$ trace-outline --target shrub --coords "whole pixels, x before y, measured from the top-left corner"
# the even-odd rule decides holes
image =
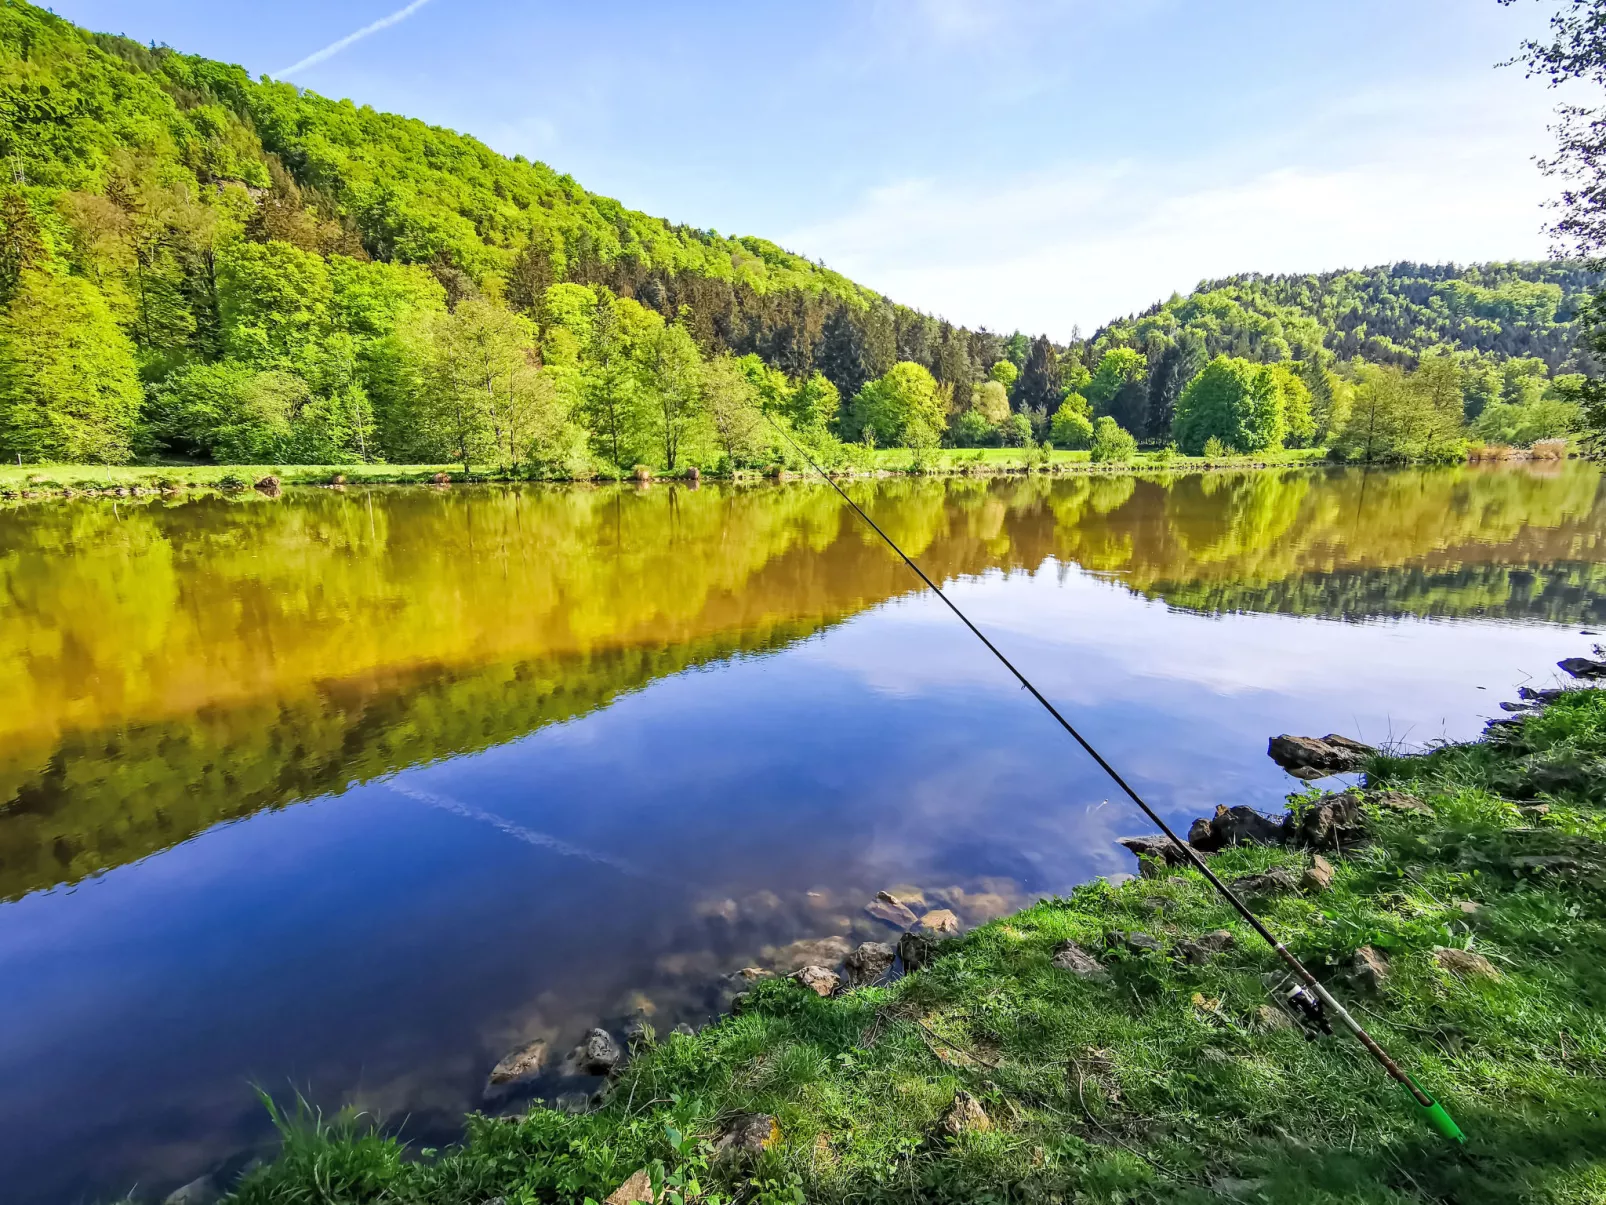
[[[1032,430],[1030,421],[1025,414],[1016,413],[1011,415],[1001,429],[1005,442],[1010,446],[1022,447],[1028,445],[1032,440]]]
[[[962,446],[977,446],[991,441],[996,435],[994,425],[978,410],[973,408],[965,411],[955,420],[953,431],[956,443]]]
[[[1534,442],[1531,449],[1531,454],[1534,459],[1553,460],[1561,460],[1566,458],[1568,445],[1568,441],[1564,439],[1547,439]]]
[[[1136,440],[1111,417],[1103,416],[1095,422],[1092,446],[1092,460],[1096,462],[1123,463],[1132,461],[1136,453]]]
[[[1050,424],[1050,436],[1055,446],[1064,449],[1079,450],[1091,447],[1095,428],[1083,405],[1077,405],[1069,397],[1057,410]]]
[[[1212,436],[1203,445],[1202,454],[1205,458],[1213,460],[1225,458],[1233,453],[1218,437]]]

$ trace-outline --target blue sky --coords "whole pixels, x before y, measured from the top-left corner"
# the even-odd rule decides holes
[[[637,209],[724,232],[760,234],[840,269],[896,299],[968,324],[1069,335],[1214,276],[1241,271],[1310,271],[1407,259],[1468,261],[1544,255],[1542,200],[1552,191],[1531,160],[1550,145],[1545,126],[1556,96],[1515,69],[1495,69],[1524,36],[1542,32],[1549,0],[1501,7],[1492,0],[824,0],[806,4],[608,0],[564,4],[495,0],[282,0],[221,5],[214,0],[58,0],[57,12],[88,26],[241,63],[253,72],[277,74],[388,16],[401,18],[292,73],[300,85],[473,133],[500,151],[538,158]]]

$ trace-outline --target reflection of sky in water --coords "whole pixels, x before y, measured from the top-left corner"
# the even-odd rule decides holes
[[[325,1107],[349,1101],[412,1119],[410,1133],[435,1133],[476,1102],[489,1066],[514,1043],[548,1034],[563,1045],[599,1018],[620,1018],[638,991],[658,1003],[660,1027],[717,1009],[716,978],[797,937],[874,934],[860,909],[876,889],[904,882],[1018,903],[1133,864],[1112,838],[1145,827],[1076,748],[932,598],[891,601],[775,655],[744,657],[665,678],[598,711],[503,745],[227,826],[77,886],[0,907],[0,1179],[18,1201],[50,1200],[186,1179],[265,1135],[265,1119],[248,1086],[303,1089]],[[1264,757],[1266,737],[1282,730],[1423,742],[1471,736],[1520,681],[1550,682],[1554,660],[1588,647],[1574,629],[1466,621],[1335,622],[1262,615],[1208,617],[1170,610],[1100,578],[1050,564],[1035,575],[995,573],[954,583],[951,594],[1166,815],[1183,822],[1220,802],[1273,807],[1294,784]]]

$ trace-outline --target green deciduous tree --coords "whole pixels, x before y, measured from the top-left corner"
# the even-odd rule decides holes
[[[1417,373],[1409,375],[1394,366],[1359,364],[1355,370],[1354,400],[1348,423],[1330,445],[1335,455],[1366,462],[1460,459],[1465,453],[1461,423],[1462,403],[1459,375],[1448,358],[1428,358]]]
[[[1095,414],[1112,414],[1127,430],[1144,430],[1147,422],[1148,368],[1145,356],[1134,348],[1112,348],[1104,354],[1084,392]]]
[[[115,324],[99,292],[88,281],[35,268],[20,270],[10,301],[0,313],[0,452],[6,459],[122,462],[130,456],[141,399],[132,345]]]
[[[918,364],[906,361],[897,364],[883,376],[865,385],[854,399],[847,422],[850,434],[861,434],[867,430],[873,431],[877,444],[907,444],[911,435],[938,434],[946,427],[946,414],[935,380],[925,368]],[[915,427],[925,428],[920,432],[913,432]]]
[[[326,262],[318,255],[279,241],[262,245],[238,240],[221,251],[218,264],[220,306],[224,330],[224,346],[230,357],[260,368],[297,369],[331,328],[332,283]]]
[[[662,454],[664,467],[672,473],[678,468],[685,446],[703,416],[704,393],[701,358],[689,333],[679,324],[669,324],[652,335],[645,360],[646,372],[641,388],[648,420]]]
[[[799,431],[825,433],[833,429],[837,423],[841,406],[839,392],[834,384],[820,372],[814,372],[793,390],[785,406],[785,412]]]
[[[1241,452],[1265,449],[1282,439],[1281,400],[1270,372],[1242,359],[1218,356],[1186,387],[1178,401],[1173,433],[1181,450],[1190,455],[1201,454],[1207,441],[1214,436],[1228,447]]]
[[[709,361],[702,371],[703,401],[714,436],[729,468],[738,468],[754,464],[767,455],[771,448],[768,424],[759,405],[753,385],[736,360],[728,356],[719,356]]]
[[[1287,446],[1298,448],[1310,447],[1316,435],[1316,425],[1312,410],[1311,393],[1296,365],[1281,362],[1268,366],[1272,383],[1278,394],[1284,429],[1282,440]]]
[[[1010,403],[1006,385],[995,378],[984,382],[974,393],[974,408],[983,415],[991,426],[996,427],[1008,418],[1010,411]],[[1000,361],[1005,364],[1012,370],[1014,366],[1005,361]]]
[[[1136,439],[1117,423],[1112,416],[1101,416],[1094,422],[1091,446],[1091,459],[1096,462],[1126,463],[1132,460],[1136,453]]]
[[[1051,421],[1050,430],[1051,441],[1057,448],[1077,450],[1091,448],[1094,435],[1094,426],[1088,401],[1081,394],[1071,393],[1065,398]]]
[[[993,442],[997,437],[997,428],[981,411],[973,407],[960,414],[952,426],[952,432],[955,443],[960,446],[980,446]]]

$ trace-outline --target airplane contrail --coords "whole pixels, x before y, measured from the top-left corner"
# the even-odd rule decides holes
[[[640,878],[651,878],[629,863],[608,855],[573,845],[558,838],[525,827],[498,815],[445,796],[413,787],[407,784],[391,781],[386,784],[392,791],[419,802],[462,817],[488,824],[514,838],[532,845],[549,850],[563,857],[575,858],[608,866],[627,875]]]
[[[430,0],[412,0],[406,6],[367,25],[315,52],[289,67],[277,73],[279,77],[288,77],[309,67],[325,61],[338,54],[357,42],[405,20],[427,4]]]

